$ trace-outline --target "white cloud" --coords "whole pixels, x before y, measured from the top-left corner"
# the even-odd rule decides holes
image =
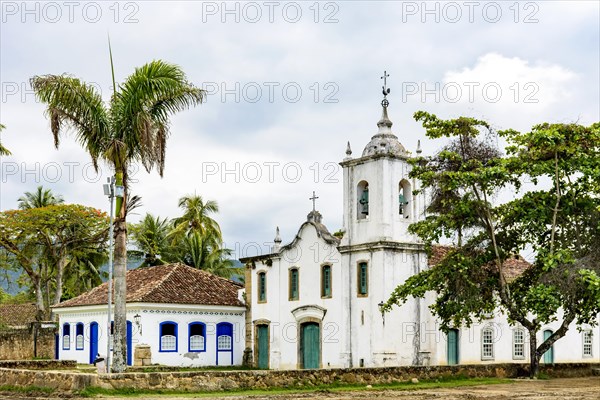
[[[424,130],[411,118],[415,110],[425,110],[447,117],[466,114],[485,117],[498,126],[525,129],[540,121],[577,120],[585,124],[599,119],[598,3],[540,2],[537,24],[514,23],[508,3],[503,3],[503,20],[496,24],[485,21],[450,23],[416,15],[403,22],[402,2],[337,2],[336,22],[325,24],[322,19],[334,9],[320,9],[319,22],[314,22],[313,2],[301,3],[304,18],[294,24],[281,19],[281,7],[273,24],[264,19],[256,23],[234,22],[231,15],[224,24],[220,14],[203,19],[203,2],[138,2],[137,23],[123,23],[123,17],[133,10],[121,8],[117,23],[110,2],[103,5],[103,19],[97,23],[86,22],[76,15],[75,22],[35,22],[30,15],[24,24],[20,15],[7,15],[0,28],[2,83],[24,83],[34,74],[66,72],[101,85],[104,97],[108,98],[110,79],[106,34],[111,34],[117,81],[121,81],[138,66],[157,57],[181,65],[196,85],[210,82],[234,84],[277,82],[281,86],[288,82],[298,82],[304,95],[297,103],[286,101],[278,91],[273,103],[264,98],[256,104],[215,94],[204,105],[177,115],[172,122],[172,135],[168,145],[165,178],[139,171],[133,191],[143,197],[144,206],[140,211],[171,217],[177,215],[177,198],[194,191],[221,204],[220,220],[228,243],[262,242],[272,240],[275,226],[280,225],[284,240],[291,239],[311,207],[308,198],[314,189],[320,197],[318,205],[331,231],[340,227],[342,216],[341,170],[336,172],[339,183],[323,182],[325,163],[338,163],[344,156],[346,141],[350,140],[356,156],[375,132],[380,110],[381,75],[384,68],[391,74],[390,116],[394,122],[393,130],[408,149],[414,149]],[[13,162],[26,165],[75,162],[85,165],[90,159],[73,139],[65,139],[59,151],[54,151],[48,124],[41,106],[27,92],[7,96],[3,87],[0,121],[8,127],[1,140],[15,155],[2,158],[2,168]],[[67,200],[107,209],[100,185],[81,178],[72,182],[39,182],[31,177],[11,176],[0,182],[0,209],[16,207],[16,197],[42,183],[62,193]],[[500,102],[434,101],[430,95],[423,101],[420,93],[403,100],[403,83],[424,83],[472,82],[498,82],[504,90]],[[304,176],[297,182],[287,182],[278,169],[275,182],[235,182],[232,176],[202,180],[202,168],[212,162],[230,167],[258,162],[266,173],[264,162],[299,163]],[[539,86],[538,103],[513,102],[510,85],[534,82]],[[337,84],[336,103],[324,103],[324,83]],[[315,103],[313,83],[319,83],[320,98]],[[424,151],[433,151],[435,145],[423,139]],[[314,182],[315,162],[320,166],[320,179]],[[521,87],[520,99],[531,92]]]

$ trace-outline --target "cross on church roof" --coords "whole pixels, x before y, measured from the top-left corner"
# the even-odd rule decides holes
[[[311,198],[308,199],[311,200],[312,200],[313,204],[313,212],[316,211],[316,199],[320,198],[316,196],[315,191],[313,191],[313,194]]]
[[[384,80],[384,85],[382,86],[384,98],[381,103],[383,107],[387,107],[389,104],[389,102],[386,97],[390,92],[390,88],[387,88],[387,79],[390,75],[384,70],[383,76],[379,78]]]

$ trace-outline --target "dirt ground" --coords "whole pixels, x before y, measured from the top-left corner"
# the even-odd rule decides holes
[[[258,395],[210,397],[210,399],[225,400],[240,400],[244,399],[259,400],[301,400],[320,399],[343,400],[365,399],[388,400],[427,400],[431,399],[448,400],[556,400],[600,400],[600,377],[587,378],[560,379],[529,381],[531,380],[516,380],[511,383],[482,386],[459,387],[408,391],[381,390],[369,390],[350,392],[323,392],[296,394],[272,395]],[[187,400],[196,396],[141,396],[134,398],[141,399],[180,400]],[[36,397],[21,397],[17,395],[6,396],[0,395],[0,400],[16,399],[23,400],[55,400],[52,396]],[[132,397],[122,398],[110,397],[111,400],[131,400]],[[71,397],[70,400],[80,400]]]

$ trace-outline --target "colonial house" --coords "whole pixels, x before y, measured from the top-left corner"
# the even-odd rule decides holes
[[[133,365],[136,349],[144,349],[143,356],[136,360],[138,364],[157,364],[175,366],[193,366],[238,365],[242,363],[244,344],[243,336],[245,307],[242,296],[243,287],[234,282],[182,264],[170,264],[136,269],[127,272],[127,294],[126,298],[127,316],[127,365]],[[55,306],[53,310],[59,320],[58,359],[75,360],[80,363],[92,363],[98,354],[106,355],[108,340],[112,341],[112,336],[106,334],[109,330],[107,309],[108,283],[104,283],[88,292]]]
[[[254,362],[258,367],[278,369],[347,367],[371,367],[413,365],[440,365],[527,362],[529,357],[527,331],[518,326],[510,325],[502,314],[496,313],[483,323],[469,328],[457,327],[446,334],[440,331],[438,322],[428,309],[434,298],[410,299],[403,305],[383,314],[380,309],[394,289],[412,275],[436,264],[448,249],[441,246],[434,248],[432,257],[428,257],[420,240],[408,231],[408,225],[425,217],[425,193],[414,195],[412,191],[419,188],[419,182],[409,177],[411,166],[408,161],[411,156],[391,130],[392,124],[388,116],[388,102],[384,98],[382,115],[377,125],[379,130],[370,140],[359,157],[353,158],[349,143],[341,165],[343,169],[343,236],[341,240],[331,234],[323,223],[323,217],[316,209],[313,196],[313,208],[291,242],[283,247],[278,228],[271,253],[240,259],[246,266],[246,298],[251,304],[247,317],[247,348],[252,349]],[[543,357],[542,362],[600,362],[600,328],[572,325],[569,330]],[[520,274],[528,264],[524,259],[516,257],[506,264],[512,275]],[[559,322],[553,322],[542,328],[538,342],[559,328]]]

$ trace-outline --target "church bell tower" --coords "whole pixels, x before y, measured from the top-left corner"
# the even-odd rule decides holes
[[[378,130],[365,147],[360,157],[353,158],[349,142],[346,152],[346,158],[339,164],[343,167],[344,203],[344,235],[338,248],[341,254],[341,267],[347,279],[344,296],[348,311],[347,332],[347,366],[369,366],[373,367],[407,365],[419,365],[422,351],[418,338],[414,335],[407,341],[399,339],[398,334],[409,325],[415,333],[424,313],[419,301],[412,299],[404,305],[385,315],[381,313],[381,307],[395,288],[411,276],[419,272],[427,262],[422,244],[417,237],[408,232],[408,226],[422,218],[424,203],[422,195],[413,195],[413,191],[419,188],[419,183],[410,177],[411,166],[409,160],[411,156],[392,131],[392,122],[388,116],[389,96],[386,80],[388,76],[384,71],[382,110],[381,117],[377,123]]]
[[[346,151],[346,157],[340,164],[343,168],[344,192],[344,223],[345,233],[342,245],[388,241],[412,243],[418,240],[407,232],[408,226],[422,217],[423,213],[422,195],[414,196],[412,192],[418,188],[418,181],[409,177],[411,166],[408,161],[411,156],[391,130],[393,124],[388,115],[389,102],[386,97],[390,92],[385,79],[390,75],[384,74],[383,99],[381,103],[382,115],[377,124],[378,130],[364,149],[360,158],[353,158],[349,142]],[[419,147],[416,153],[420,153]]]

